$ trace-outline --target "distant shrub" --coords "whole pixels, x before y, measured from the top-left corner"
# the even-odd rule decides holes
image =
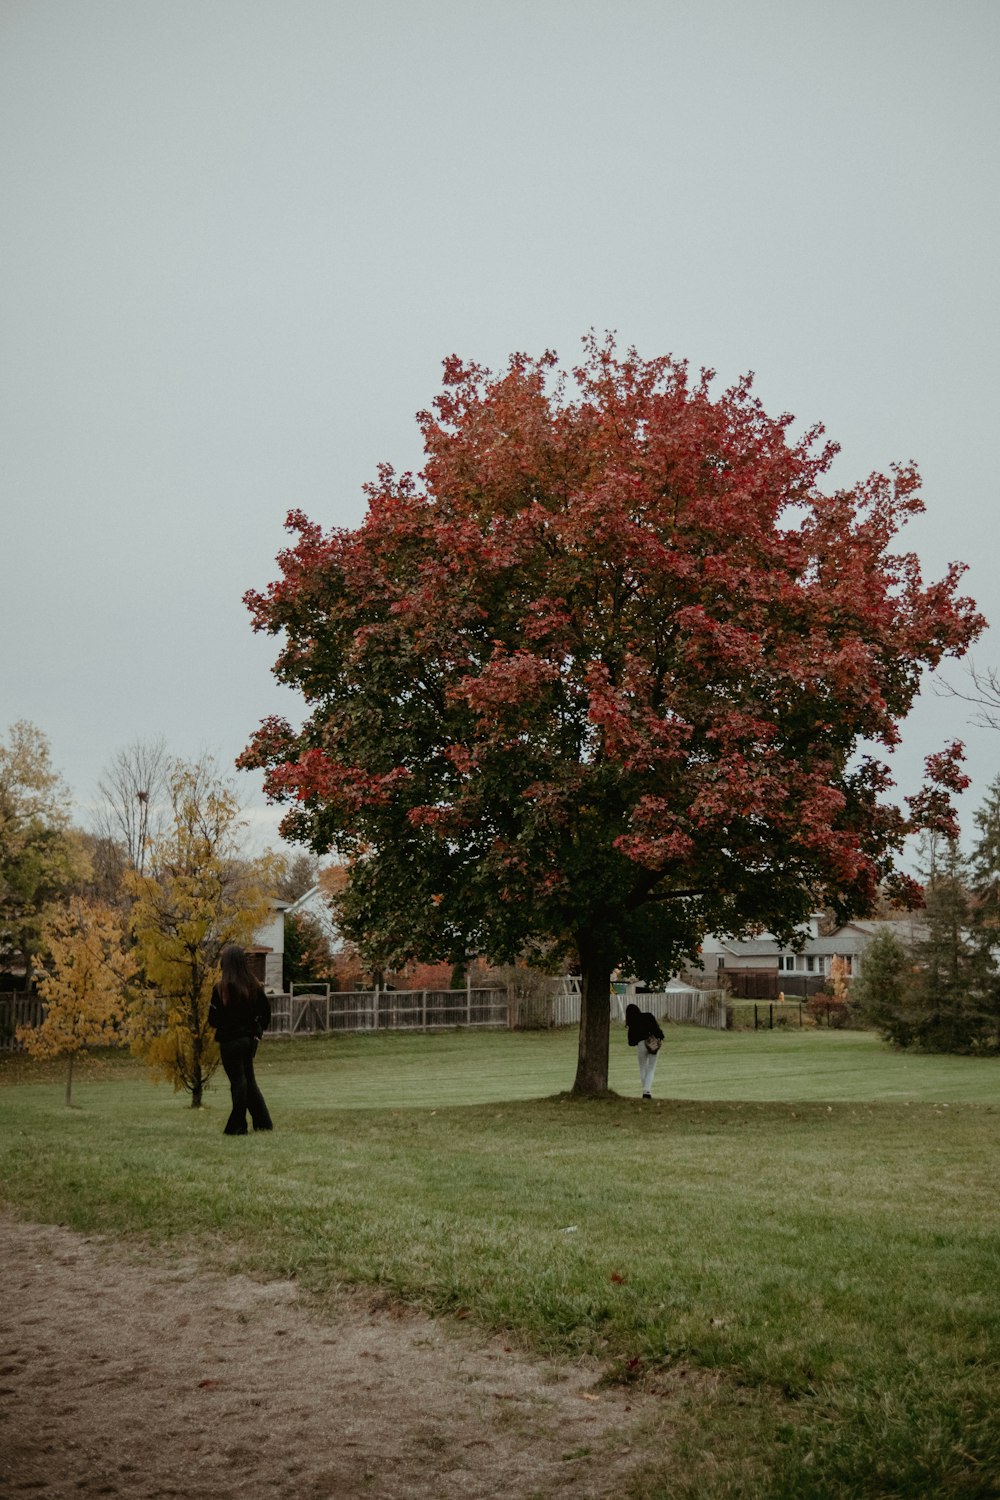
[[[765,1000],[729,1000],[726,1009],[726,1029],[737,1031],[765,1028],[800,1028],[800,1003],[798,997],[786,997],[785,1002]]]
[[[519,1030],[538,1030],[550,1028],[553,1024],[554,1011],[553,988],[551,978],[539,970],[523,964],[510,964],[490,970],[486,981],[492,986],[506,990],[515,1018],[515,1027]]]
[[[833,1029],[842,1029],[848,1026],[851,1020],[850,1007],[844,998],[822,992],[818,992],[808,1000],[805,1009],[810,1018],[819,1026],[825,1025]]]

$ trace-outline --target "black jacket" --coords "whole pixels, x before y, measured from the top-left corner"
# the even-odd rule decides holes
[[[270,1023],[271,1015],[270,1004],[262,987],[257,984],[249,1002],[240,998],[234,998],[229,1005],[223,1005],[218,983],[213,988],[207,1021],[215,1030],[217,1040],[221,1044],[243,1038],[255,1038],[260,1036]]]
[[[645,1041],[648,1037],[653,1036],[663,1039],[664,1034],[652,1012],[641,1012],[636,1005],[631,1004],[626,1008],[625,1017],[628,1033],[628,1045],[637,1046],[640,1041]]]

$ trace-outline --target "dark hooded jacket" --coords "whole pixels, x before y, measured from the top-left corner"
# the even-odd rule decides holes
[[[625,1020],[628,1031],[628,1044],[636,1047],[640,1041],[644,1042],[649,1036],[655,1036],[662,1040],[664,1033],[652,1013],[640,1011],[639,1006],[630,1003],[625,1009]]]

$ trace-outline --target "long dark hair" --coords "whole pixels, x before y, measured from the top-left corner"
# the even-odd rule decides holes
[[[220,994],[223,1004],[228,1006],[233,998],[249,1002],[253,996],[255,983],[245,950],[237,944],[227,944],[221,949],[220,956],[221,973]]]

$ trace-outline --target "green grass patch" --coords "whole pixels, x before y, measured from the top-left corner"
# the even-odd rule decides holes
[[[541,1033],[471,1032],[351,1034],[264,1042],[257,1057],[261,1081],[277,1090],[277,1101],[291,1088],[297,1106],[341,1109],[418,1108],[537,1099],[569,1089],[575,1073],[576,1031],[566,1029]],[[667,1023],[667,1039],[657,1069],[655,1092],[660,1099],[741,1102],[1000,1103],[1000,1059],[897,1053],[872,1033],[809,1028],[741,1033],[720,1033]],[[107,1053],[77,1061],[74,1070],[74,1098],[86,1107],[89,1085],[112,1079],[149,1085],[145,1068],[126,1054]],[[65,1060],[37,1064],[22,1054],[0,1054],[0,1087],[31,1083],[64,1089]],[[610,1087],[628,1098],[640,1092],[635,1052],[626,1046],[623,1027],[616,1025],[612,1035]],[[209,1103],[227,1098],[225,1080],[220,1071],[209,1094]]]
[[[1000,1492],[1000,1421],[994,1411],[1000,1349],[1000,1242],[996,1206],[1000,1065],[988,1059],[905,1058],[866,1034],[810,1031],[724,1035],[671,1026],[652,1106],[632,1097],[589,1103],[554,1096],[572,1080],[575,1039],[567,1034],[456,1033],[275,1042],[261,1049],[259,1073],[277,1127],[273,1135],[223,1138],[228,1099],[221,1074],[198,1112],[120,1059],[78,1070],[74,1111],[62,1106],[62,1072],[8,1060],[0,1074],[0,1195],[21,1215],[144,1242],[200,1246],[205,1258],[261,1275],[296,1276],[320,1299],[349,1281],[377,1285],[440,1314],[466,1313],[549,1354],[596,1353],[614,1378],[646,1381],[691,1365],[717,1374],[716,1392],[681,1405],[666,1465],[636,1481],[635,1497],[686,1497],[997,1496]],[[635,1056],[614,1033],[612,1086],[637,1093]]]

